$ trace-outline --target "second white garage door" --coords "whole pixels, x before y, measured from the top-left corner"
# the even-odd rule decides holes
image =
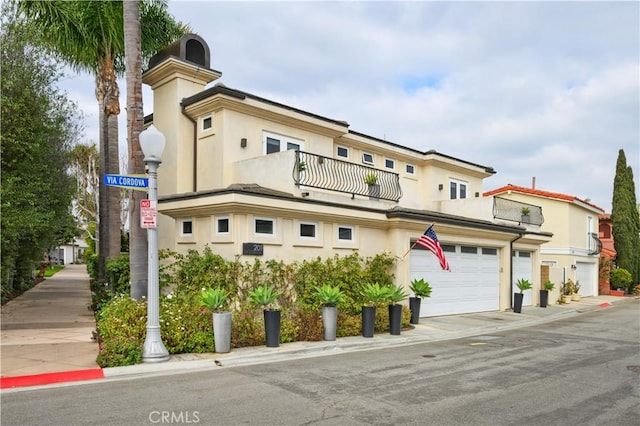
[[[451,272],[441,270],[437,257],[429,251],[416,246],[411,252],[410,259],[410,280],[423,278],[430,284],[433,290],[430,298],[423,298],[419,316],[425,317],[499,310],[499,261],[497,249],[466,246],[456,246],[443,244],[442,246],[451,268]]]

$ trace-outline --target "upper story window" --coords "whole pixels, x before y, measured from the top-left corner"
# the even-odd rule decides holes
[[[363,152],[362,155],[362,161],[363,163],[373,165],[374,163],[374,158],[373,154]]]
[[[389,169],[395,169],[395,161],[392,159],[385,159],[385,167]]]
[[[415,174],[415,166],[411,164],[406,164],[405,169],[406,174],[413,175]]]
[[[181,236],[189,236],[193,235],[193,221],[191,218],[181,219],[180,232],[181,230]]]
[[[210,130],[212,127],[212,116],[210,115],[205,117],[202,120],[202,130],[205,131]]]
[[[593,225],[594,219],[592,216],[588,216],[587,219],[587,249],[590,250],[594,250],[595,242],[592,236],[593,232]]]
[[[349,156],[349,149],[345,147],[339,146],[337,147],[337,151],[336,153],[337,157],[346,158],[350,157]]]
[[[269,154],[287,150],[301,150],[302,144],[303,141],[290,137],[275,134],[267,132],[264,132],[263,137],[263,154]]]
[[[455,180],[451,179],[450,182],[450,199],[467,199],[467,183],[463,181]]]

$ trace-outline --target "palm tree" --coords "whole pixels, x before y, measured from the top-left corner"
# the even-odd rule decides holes
[[[127,135],[129,155],[128,169],[130,173],[141,174],[145,172],[144,158],[139,141],[139,135],[143,129],[142,76],[140,10],[138,0],[124,1],[124,34],[125,56],[125,69],[127,92]],[[140,202],[144,194],[139,191],[132,191],[129,206],[130,240],[129,250],[131,289],[131,298],[139,299],[147,295],[147,289],[148,247],[145,232],[139,225],[140,221]]]
[[[99,107],[100,135],[99,139],[100,153],[100,169],[102,173],[119,174],[118,132],[117,117],[120,111],[117,77],[124,72],[124,38],[123,1],[42,1],[18,0],[18,8],[39,32],[41,43],[77,71],[91,72],[96,78],[96,97]],[[143,55],[148,58],[159,49],[175,41],[190,29],[176,21],[168,14],[166,0],[150,0],[143,3],[140,19],[142,38],[141,47]],[[119,256],[121,228],[119,193],[118,188],[106,187],[101,181],[99,201],[99,279],[104,279],[106,260]]]

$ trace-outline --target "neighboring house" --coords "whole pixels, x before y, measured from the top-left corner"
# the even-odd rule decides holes
[[[513,185],[508,185],[485,193],[484,196],[496,196],[525,203],[531,203],[541,206],[544,212],[544,219],[541,230],[554,234],[552,240],[541,248],[540,260],[542,265],[549,265],[552,269],[561,270],[560,279],[564,282],[568,279],[579,282],[581,287],[579,293],[583,296],[594,296],[599,294],[598,287],[599,276],[598,265],[602,244],[598,236],[598,218],[604,213],[603,209],[585,200],[569,195]]]
[[[88,246],[84,240],[85,239],[76,238],[71,242],[67,243],[49,251],[48,255],[49,261],[55,264],[65,265],[84,261],[84,254]]]
[[[209,47],[198,35],[187,35],[152,58],[142,81],[153,89],[154,113],[144,119],[146,125],[153,124],[167,137],[158,178],[160,247],[182,252],[208,246],[225,258],[251,261],[257,256],[289,262],[358,252],[366,258],[386,251],[399,258],[394,274],[397,284],[407,287],[413,278],[424,277],[434,288],[431,298],[425,299],[421,313],[426,316],[509,309],[511,305],[512,250],[528,254],[530,263],[517,265],[539,286],[540,245],[551,240],[551,235],[540,231],[538,219],[542,217],[540,208],[534,205],[531,225],[508,219],[519,213],[521,203],[482,197],[483,181],[495,173],[494,169],[433,151],[423,152],[350,130],[347,122],[324,117],[219,84],[204,88],[222,75],[210,67]],[[419,248],[408,250],[432,223],[451,267],[451,272],[442,271],[434,254]],[[365,182],[370,174],[376,175],[375,182]],[[494,215],[498,203],[503,217]]]
[[[616,260],[617,253],[614,246],[613,232],[612,231],[613,225],[610,214],[603,214],[599,216],[599,238],[602,243],[602,249],[600,255],[602,260],[603,260],[600,273],[599,282],[599,294],[604,295],[610,295],[610,283],[609,274],[612,262]]]

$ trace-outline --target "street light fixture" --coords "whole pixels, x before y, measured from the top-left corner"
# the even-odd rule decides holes
[[[146,336],[142,353],[143,362],[162,362],[169,360],[169,354],[163,343],[161,338],[159,318],[159,273],[158,250],[158,232],[157,227],[147,227],[148,241],[148,296]],[[161,161],[161,157],[165,144],[165,136],[152,125],[139,134],[140,145],[145,156],[144,161],[148,166],[149,186],[149,201],[152,208],[157,208],[157,171]]]

